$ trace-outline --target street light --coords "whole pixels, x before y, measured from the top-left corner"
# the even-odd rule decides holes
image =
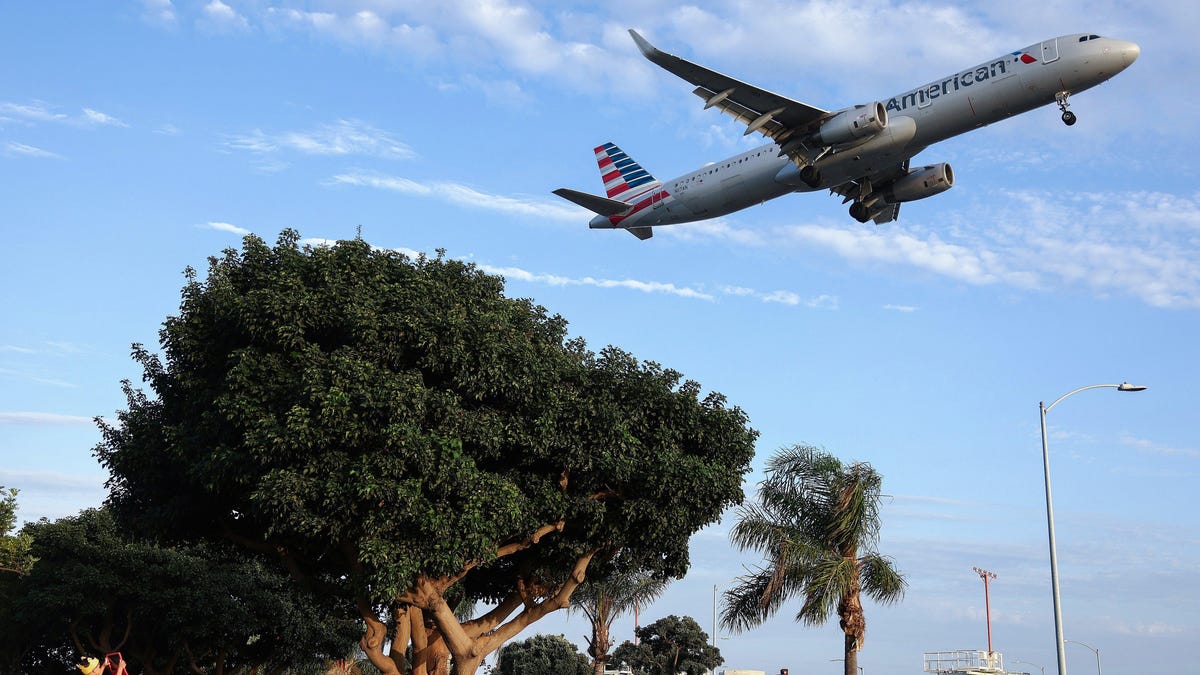
[[[1045,675],[1045,668],[1037,664],[1025,661],[1014,660],[1012,663],[1020,663],[1033,666],[1039,668],[1042,674]]]
[[[1071,391],[1057,399],[1047,406],[1043,402],[1039,402],[1047,513],[1048,533],[1056,639],[1058,675],[1067,675],[1065,659],[1065,649],[1062,625],[1061,607],[1054,528],[1050,473],[1047,436],[1046,415],[1053,407],[1063,400],[1075,394],[1086,390],[1100,388],[1113,388],[1125,392],[1145,391],[1145,386],[1131,385],[1124,381],[1122,384],[1101,384],[1082,387]]]
[[[1102,675],[1099,649],[1082,642],[1074,640],[1067,640],[1064,642],[1068,642],[1080,645],[1091,650],[1095,653],[1096,658],[1098,675]]]

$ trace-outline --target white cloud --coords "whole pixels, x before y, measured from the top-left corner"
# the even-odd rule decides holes
[[[1136,438],[1129,436],[1124,436],[1119,440],[1123,445],[1137,449],[1140,452],[1156,455],[1195,458],[1200,458],[1200,450],[1188,448],[1177,448],[1163,445],[1149,440]]]
[[[838,309],[838,297],[827,294],[823,294],[807,298],[795,292],[783,290],[764,292],[749,288],[738,286],[726,286],[721,288],[721,292],[728,296],[753,298],[766,303],[776,303],[791,306],[801,306],[813,309]]]
[[[26,144],[10,141],[5,144],[3,153],[7,156],[20,156],[36,158],[55,159],[62,159],[62,155]]]
[[[227,232],[243,236],[253,233],[249,230],[229,223],[217,221],[211,221],[204,224],[202,227],[219,231]]]
[[[95,423],[91,417],[68,415],[52,413],[32,412],[0,412],[0,424],[54,426],[91,426]]]
[[[80,115],[74,116],[55,111],[45,103],[40,101],[27,104],[20,104],[8,102],[0,102],[0,116],[29,123],[49,122],[88,127],[93,126],[106,126],[129,127],[126,123],[112,116],[88,107],[83,108]]]
[[[886,304],[882,309],[904,313],[910,313],[918,311],[918,307],[908,305]]]
[[[147,22],[171,27],[177,24],[177,16],[171,0],[141,0],[143,8],[143,17]]]
[[[360,186],[387,190],[403,194],[435,198],[448,203],[514,215],[572,222],[585,222],[590,216],[587,212],[575,206],[539,198],[510,197],[481,192],[469,186],[448,182],[420,182],[401,177],[358,171],[353,171],[333,176],[327,184]]]
[[[989,207],[976,201],[960,210],[940,214],[937,225],[923,225],[910,219],[871,229],[853,224],[800,224],[752,230],[717,221],[660,229],[664,233],[692,242],[712,241],[781,251],[811,248],[825,249],[858,264],[904,267],[974,285],[997,285],[1023,290],[1085,290],[1102,297],[1116,294],[1132,297],[1155,307],[1200,309],[1200,197],[1145,191],[1100,193],[1081,193],[1008,190],[987,195]]]
[[[202,10],[203,18],[199,23],[201,28],[216,32],[246,32],[250,28],[248,20],[237,12],[230,6],[220,0],[211,0]]]
[[[480,269],[486,272],[503,276],[507,279],[553,286],[590,286],[609,289],[618,288],[640,291],[646,293],[662,293],[682,297],[712,301],[716,299],[711,295],[694,288],[678,286],[672,283],[623,279],[619,280],[597,278],[588,276],[575,278],[551,274],[533,273],[517,267],[498,267],[482,264],[476,264]]]
[[[415,152],[406,144],[396,139],[389,133],[378,129],[364,122],[351,119],[324,125],[309,131],[295,131],[271,134],[256,130],[250,134],[233,138],[226,143],[227,147],[260,155],[270,155],[286,149],[308,155],[335,156],[363,155],[388,159],[401,160],[415,157]]]
[[[88,123],[96,125],[109,126],[128,127],[129,125],[122,121],[116,118],[99,111],[89,108],[83,108],[84,118]]]

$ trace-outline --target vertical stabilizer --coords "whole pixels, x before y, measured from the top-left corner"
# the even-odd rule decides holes
[[[657,180],[617,146],[610,142],[595,148],[596,158],[608,198],[627,201],[660,184]]]

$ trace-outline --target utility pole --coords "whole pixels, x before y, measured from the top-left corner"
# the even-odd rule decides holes
[[[998,578],[996,574],[978,567],[971,568],[980,576],[984,583],[985,595],[985,611],[987,626],[988,648],[989,662],[993,651],[992,644],[992,636],[990,624],[990,612],[989,579],[993,579]]]

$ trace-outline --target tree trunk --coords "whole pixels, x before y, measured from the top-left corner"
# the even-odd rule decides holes
[[[605,624],[603,620],[592,621],[592,634],[588,651],[593,658],[593,675],[602,675],[610,658],[609,651],[612,646],[609,630],[609,626]]]
[[[858,675],[857,670],[857,640],[849,634],[845,634],[844,659],[844,675]]]

